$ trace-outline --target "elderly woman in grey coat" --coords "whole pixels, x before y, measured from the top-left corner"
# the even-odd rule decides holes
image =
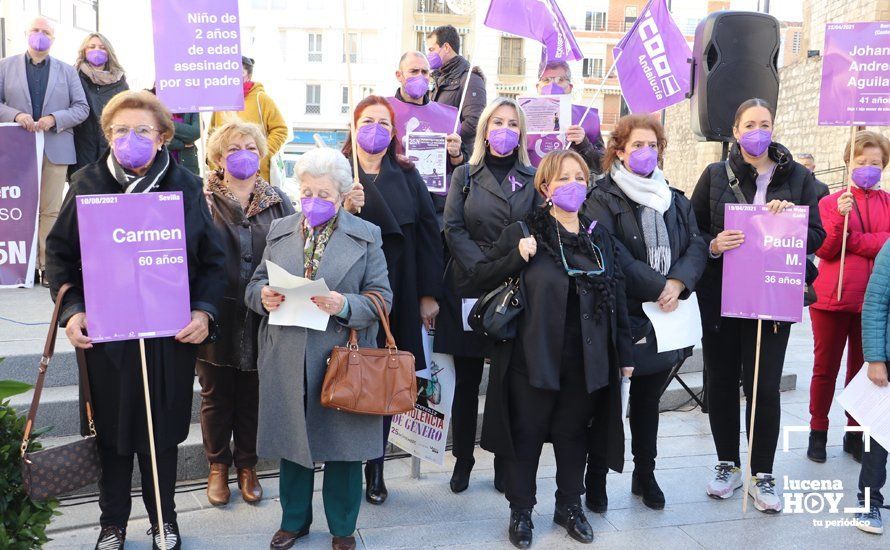
[[[346,346],[350,328],[358,330],[360,347],[375,347],[379,317],[370,299],[361,294],[373,290],[382,295],[389,309],[392,298],[379,228],[341,209],[342,196],[353,187],[348,161],[336,150],[323,148],[304,153],[297,165],[302,212],[272,221],[263,258],[246,290],[246,305],[263,317],[259,330],[258,359],[260,405],[257,444],[258,455],[280,459],[280,499],[283,513],[280,530],[275,533],[270,548],[287,549],[308,533],[312,517],[314,463],[325,462],[323,500],[334,550],[355,548],[354,532],[362,496],[361,462],[382,455],[382,417],[352,414],[320,406],[320,394],[328,357],[335,346]],[[269,324],[269,312],[276,310],[286,298],[269,287],[268,262],[274,263],[291,273],[311,279],[324,279],[331,292],[311,298],[315,306],[331,316],[325,331]]]

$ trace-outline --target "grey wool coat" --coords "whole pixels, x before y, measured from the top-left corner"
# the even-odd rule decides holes
[[[268,325],[269,317],[261,302],[261,289],[268,284],[267,261],[271,261],[291,273],[302,276],[304,240],[301,228],[303,216],[299,213],[274,220],[271,225],[263,258],[246,289],[245,301],[248,307],[262,316],[258,340],[259,408],[257,453],[264,458],[285,459],[311,469],[316,461],[358,461],[376,458],[383,454],[382,417],[353,414],[323,407],[320,402],[321,388],[330,354],[334,347],[346,345],[351,327],[359,330],[359,347],[375,347],[379,317],[370,299],[360,295],[366,291],[377,291],[383,296],[389,311],[392,300],[380,229],[340,208],[337,225],[326,246],[315,279],[324,279],[329,289],[344,294],[349,304],[349,319],[344,321],[331,317],[324,332],[298,327]]]

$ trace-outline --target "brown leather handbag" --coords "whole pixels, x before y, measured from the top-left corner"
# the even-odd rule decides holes
[[[82,349],[76,349],[76,353],[84,406],[89,429],[89,435],[77,441],[42,450],[29,452],[28,448],[45,379],[46,371],[53,356],[63,297],[72,286],[69,282],[59,290],[47,337],[31,404],[28,414],[21,446],[21,472],[24,490],[32,500],[43,500],[71,492],[98,481],[101,473],[90,392],[84,353]]]
[[[412,353],[398,350],[390,328],[383,297],[378,292],[365,292],[364,296],[370,298],[376,309],[386,336],[385,348],[359,348],[357,330],[351,329],[347,347],[336,346],[331,352],[321,391],[321,404],[326,407],[357,414],[386,416],[405,413],[413,410],[417,392],[415,373],[415,360]]]

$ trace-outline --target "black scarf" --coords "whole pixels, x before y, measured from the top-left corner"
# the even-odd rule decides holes
[[[121,185],[125,193],[143,193],[155,190],[166,173],[170,165],[170,156],[166,146],[163,146],[156,154],[148,170],[143,176],[139,176],[133,172],[121,166],[111,150],[108,155],[107,166],[114,179]]]

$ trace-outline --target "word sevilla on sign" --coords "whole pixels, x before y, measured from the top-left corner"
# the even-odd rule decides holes
[[[244,107],[240,42],[240,29],[237,0],[152,0],[152,16],[156,78],[155,85],[158,98],[174,113],[213,111],[241,111]]]
[[[77,197],[77,213],[82,259],[84,291],[88,333],[93,342],[101,342],[174,336],[190,322],[190,298],[182,192],[165,192],[161,193],[86,195]]]
[[[777,215],[770,213],[765,205],[726,204],[725,209],[725,230],[742,230],[746,241],[739,248],[725,252],[723,256],[722,306],[721,315],[727,317],[795,322],[801,322],[805,287],[806,247],[809,213],[809,206],[794,206]]]
[[[27,132],[18,123],[0,124],[0,170],[0,287],[33,287],[36,257],[38,226],[38,212],[40,197],[40,175],[43,156],[43,132]]]
[[[830,23],[826,25],[818,124],[823,125],[890,125],[890,21],[857,23]]]

